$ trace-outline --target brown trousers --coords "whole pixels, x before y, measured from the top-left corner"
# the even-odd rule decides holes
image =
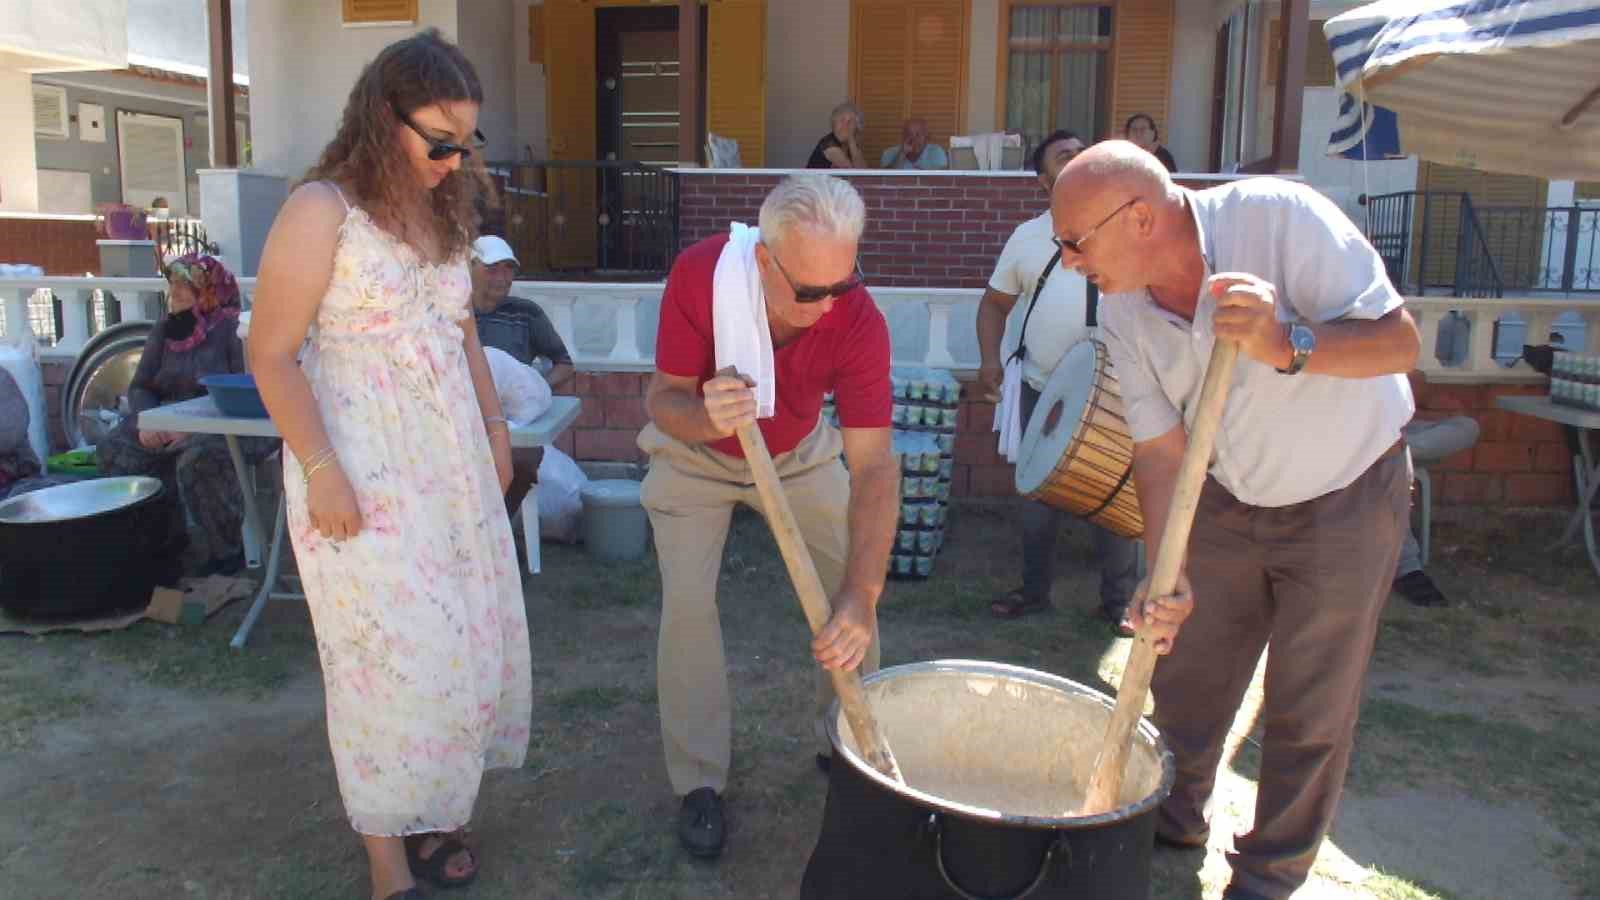
[[[658,702],[667,770],[675,792],[682,795],[704,786],[723,792],[731,761],[731,703],[716,593],[725,541],[735,504],[742,503],[766,515],[747,463],[698,445],[686,445],[649,424],[641,431],[637,444],[652,460],[641,490],[641,501],[649,515],[662,578],[662,607],[658,646]],[[842,437],[836,429],[823,422],[794,449],[774,458],[775,466],[824,590],[832,597],[843,582],[849,546],[847,515],[850,478],[841,461]],[[818,667],[812,721],[820,752],[829,748],[820,722],[835,697],[826,673]],[[875,637],[859,670],[865,675],[878,670],[880,644]]]
[[[1172,839],[1200,842],[1207,834],[1211,799],[1225,740],[1264,647],[1270,645],[1261,715],[1264,737],[1258,794],[1252,831],[1237,837],[1230,859],[1236,884],[1272,898],[1286,898],[1304,882],[1336,812],[1347,770],[1366,668],[1408,520],[1411,465],[1405,450],[1391,450],[1349,486],[1305,503],[1279,508],[1252,507],[1238,501],[1212,479],[1205,483],[1190,542],[1187,567],[1197,604],[1170,654],[1159,662],[1154,674],[1155,722],[1176,757],[1177,777],[1173,792],[1160,809],[1159,832]]]

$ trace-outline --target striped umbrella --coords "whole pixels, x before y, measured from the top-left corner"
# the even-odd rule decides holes
[[[1410,154],[1457,166],[1558,179],[1600,180],[1600,0],[1382,0],[1332,18],[1324,26],[1344,96],[1328,149],[1329,155],[1374,159]]]

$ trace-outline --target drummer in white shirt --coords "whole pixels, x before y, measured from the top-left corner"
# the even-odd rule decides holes
[[[999,401],[1005,366],[1022,344],[1019,430],[1025,428],[1034,407],[1062,356],[1075,344],[1094,335],[1096,329],[1089,324],[1090,288],[1081,274],[1058,264],[1049,209],[1016,228],[1006,243],[979,306],[976,327],[981,359],[979,389]],[[990,611],[999,618],[1015,618],[1050,608],[1057,533],[1069,514],[1037,501],[1025,501],[1021,518],[1023,561],[1022,584],[993,600]],[[1101,566],[1099,614],[1125,635],[1132,633],[1124,618],[1127,604],[1139,580],[1138,543],[1090,524]],[[1073,132],[1061,130],[1048,135],[1033,152],[1032,163],[1047,198],[1062,168],[1086,148]]]

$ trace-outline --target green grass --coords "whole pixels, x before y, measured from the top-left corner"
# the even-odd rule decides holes
[[[201,626],[183,627],[142,620],[125,630],[86,635],[55,634],[46,638],[63,653],[86,654],[92,659],[112,662],[151,685],[210,694],[239,694],[262,698],[292,678],[317,669],[315,639],[308,620],[258,623],[245,647],[234,651],[228,643],[248,604],[238,601]]]
[[[1438,713],[1396,700],[1372,699],[1364,705],[1358,727],[1357,752],[1351,778],[1361,790],[1376,791],[1391,785],[1421,786],[1443,782],[1488,803],[1532,800],[1580,851],[1564,853],[1563,869],[1590,896],[1600,896],[1600,758],[1593,749],[1600,744],[1600,719],[1575,715],[1556,716],[1550,729],[1537,730],[1516,722],[1489,720],[1462,713]]]

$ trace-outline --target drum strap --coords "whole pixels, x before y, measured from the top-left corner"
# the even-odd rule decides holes
[[[1041,272],[1026,311],[1019,336],[1018,347],[1006,361],[1008,363],[1015,359],[1026,359],[1026,346],[1025,341],[1028,323],[1047,279],[1059,262],[1062,251],[1058,248]],[[1085,327],[1097,327],[1098,289],[1092,282],[1087,287],[1085,315]]]
[[[1037,279],[1035,289],[1030,299],[1023,321],[1016,350],[1005,362],[1009,363],[1013,360],[1022,360],[1026,358],[1026,346],[1025,341],[1028,324],[1044,285],[1061,258],[1061,249],[1057,248]]]

